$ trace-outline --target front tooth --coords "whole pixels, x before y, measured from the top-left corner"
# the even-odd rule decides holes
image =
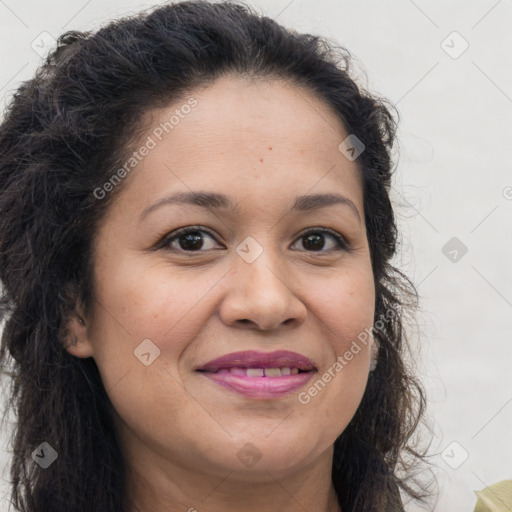
[[[250,377],[263,377],[264,375],[264,370],[261,368],[248,368],[247,371],[247,376]]]
[[[287,376],[291,374],[291,368],[289,367],[285,367],[281,368],[281,375],[283,376]]]
[[[291,370],[291,374],[294,375],[294,374],[298,374],[299,371],[298,368],[292,368]]]
[[[281,370],[280,368],[265,368],[264,372],[266,377],[279,377],[282,375]]]
[[[234,367],[230,369],[230,373],[240,376],[246,376],[246,371],[244,368]]]

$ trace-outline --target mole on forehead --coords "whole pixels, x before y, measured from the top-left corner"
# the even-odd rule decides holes
[[[262,162],[263,164],[264,160],[263,157],[259,157],[259,162]],[[266,149],[271,150],[272,150],[272,146],[271,148],[270,146]]]

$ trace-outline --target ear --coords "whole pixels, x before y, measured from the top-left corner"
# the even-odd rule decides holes
[[[75,357],[86,358],[94,356],[93,346],[90,341],[90,321],[86,318],[83,307],[80,303],[75,288],[70,285],[65,288],[64,293],[66,300],[62,317],[62,322],[59,337],[66,351]]]

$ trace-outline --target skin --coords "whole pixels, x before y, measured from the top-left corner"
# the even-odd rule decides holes
[[[72,328],[78,340],[67,351],[78,357],[94,357],[116,414],[116,423],[129,471],[127,498],[130,511],[208,510],[213,512],[246,511],[340,511],[331,480],[333,444],[355,414],[367,383],[370,360],[370,345],[362,345],[359,353],[307,404],[299,403],[298,392],[309,389],[311,383],[280,398],[267,400],[248,398],[215,384],[193,369],[219,356],[241,350],[290,350],[308,356],[318,369],[317,381],[344,354],[360,333],[373,325],[375,289],[364,219],[362,181],[356,162],[349,161],[337,147],[349,135],[332,110],[311,92],[281,80],[250,80],[228,76],[190,94],[199,103],[137,166],[110,207],[95,237],[95,298],[92,316],[86,318],[78,305]],[[239,212],[176,203],[160,206],[140,220],[141,212],[170,193],[192,191],[222,192],[234,200]],[[360,218],[346,205],[338,204],[305,212],[289,211],[298,195],[336,192],[352,200]],[[202,233],[202,248],[190,250],[178,238],[154,251],[159,241],[179,228],[198,225],[206,226],[214,234]],[[330,228],[348,240],[352,251],[337,249],[336,240],[326,233],[317,250],[301,232],[309,228]],[[141,139],[141,146],[154,128],[170,117],[186,100],[147,113],[151,128]],[[133,353],[143,339],[151,339],[161,354],[147,367]],[[264,251],[253,263],[247,263],[235,250],[250,235]],[[236,455],[248,442],[255,446],[261,458],[249,468]]]

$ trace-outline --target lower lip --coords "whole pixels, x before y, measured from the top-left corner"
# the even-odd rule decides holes
[[[305,385],[314,375],[314,370],[293,375],[277,377],[254,377],[240,376],[227,373],[223,373],[201,372],[205,377],[226,388],[248,397],[262,399],[272,399],[279,398]]]

